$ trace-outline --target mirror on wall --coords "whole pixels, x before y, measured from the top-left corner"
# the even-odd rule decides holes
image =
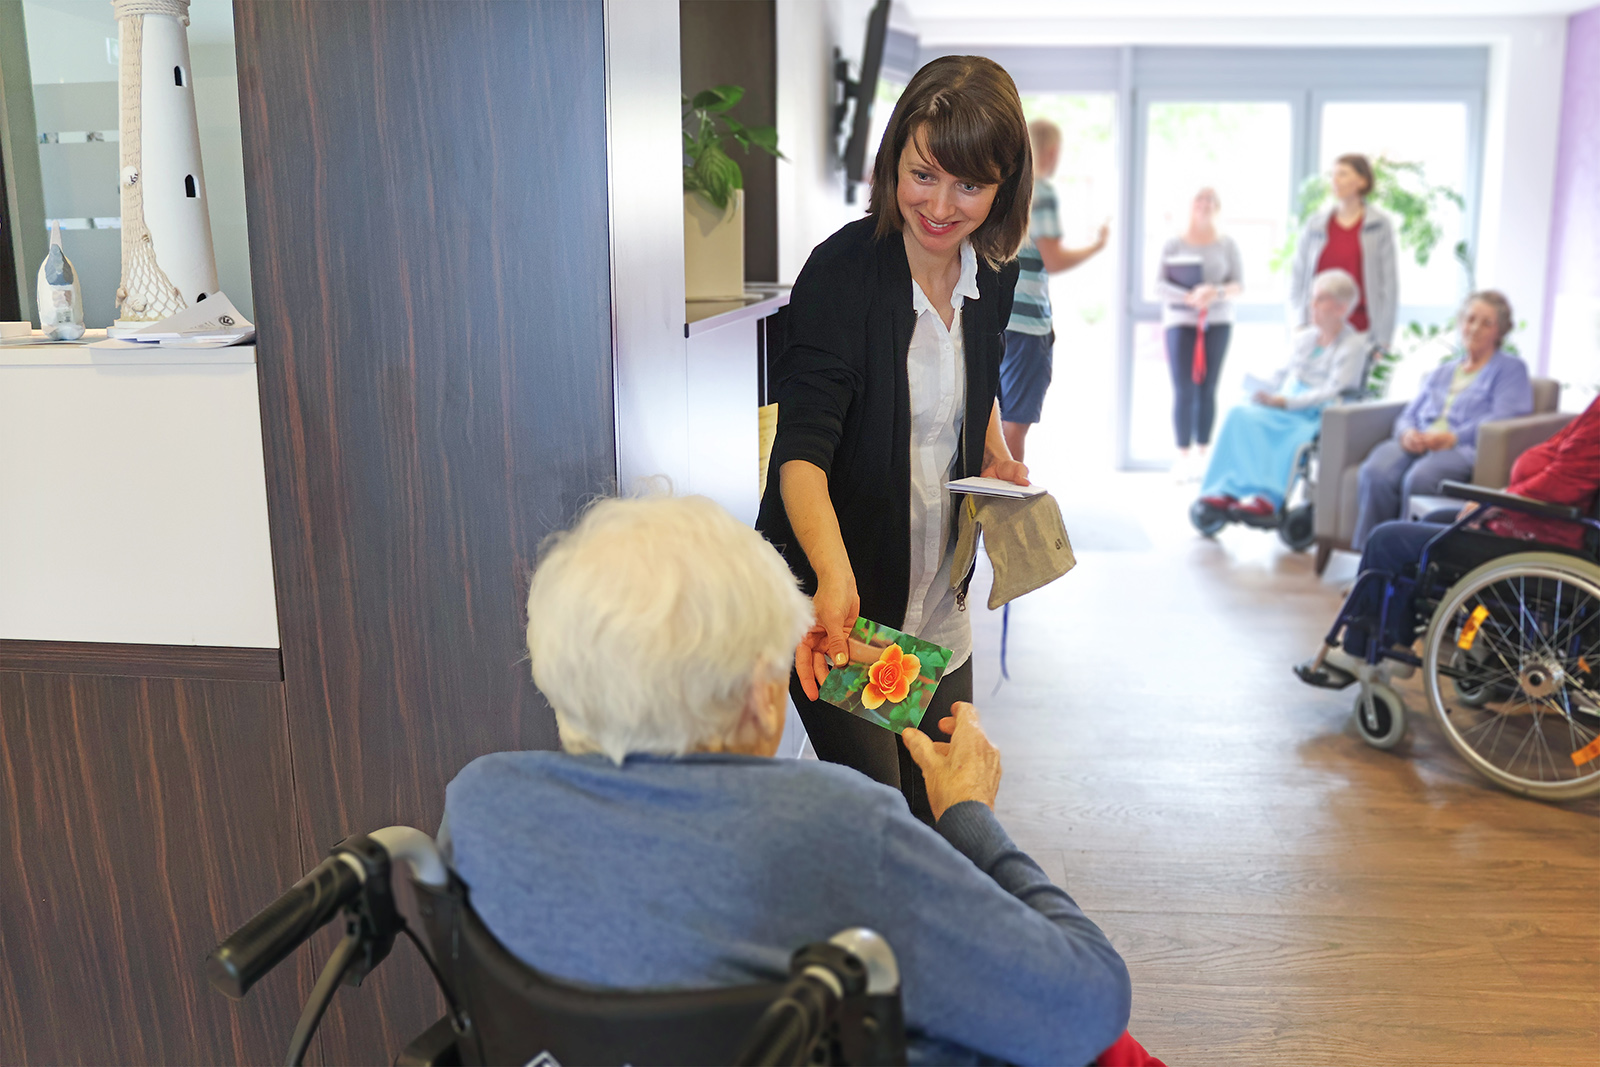
[[[115,300],[121,274],[121,242],[118,91],[119,31],[110,0],[22,0],[42,207],[20,202],[16,226],[42,233],[56,220],[61,224],[64,248],[82,279],[85,324],[91,328],[108,326],[116,316]],[[190,0],[188,38],[191,69],[174,74],[192,83],[219,286],[247,318],[254,319],[246,222],[239,100],[231,0]],[[24,288],[31,289],[43,243],[25,239]],[[27,163],[14,143],[12,150],[24,167]]]

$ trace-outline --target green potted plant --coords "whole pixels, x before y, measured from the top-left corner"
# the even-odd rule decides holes
[[[748,154],[753,146],[777,158],[784,158],[777,148],[777,131],[771,126],[747,126],[728,114],[743,98],[744,88],[726,84],[683,98],[685,278],[688,300],[742,299],[744,284],[744,227],[743,176],[739,165],[723,145],[730,139]]]

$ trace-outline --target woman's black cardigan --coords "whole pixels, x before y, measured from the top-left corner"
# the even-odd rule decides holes
[[[869,216],[842,228],[814,250],[794,286],[789,306],[787,343],[775,369],[778,424],[756,528],[779,549],[809,596],[816,591],[816,576],[792,531],[780,494],[780,469],[789,460],[806,460],[823,470],[859,590],[862,616],[899,628],[903,621],[909,593],[910,519],[910,409],[907,356],[916,321],[912,303],[912,280],[902,237],[897,233],[878,241],[874,235],[876,220]],[[981,470],[988,426],[999,385],[999,370],[1018,271],[1015,259],[995,272],[979,257],[977,301],[968,300],[961,312],[968,393],[956,477],[976,476]]]

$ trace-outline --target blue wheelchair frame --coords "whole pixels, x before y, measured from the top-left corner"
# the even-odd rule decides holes
[[[1487,517],[1483,509],[1462,516],[1427,542],[1419,556],[1415,578],[1372,571],[1359,575],[1324,641],[1329,645],[1338,645],[1341,632],[1353,620],[1366,627],[1374,620],[1351,610],[1350,605],[1359,601],[1357,594],[1375,582],[1384,583],[1375,624],[1368,629],[1367,647],[1361,657],[1371,666],[1388,659],[1420,668],[1423,660],[1408,647],[1390,645],[1386,636],[1403,624],[1414,634],[1417,629],[1416,608],[1425,600],[1437,602],[1460,575],[1456,575],[1440,589],[1425,583],[1439,552],[1454,534]],[[1583,527],[1587,556],[1574,554],[1576,558],[1600,563],[1600,519],[1582,514],[1577,508],[1549,504],[1516,495],[1449,480],[1441,485],[1441,494],[1491,507],[1571,523]],[[1506,538],[1507,556],[1520,551],[1555,551],[1572,554],[1570,547]],[[1413,618],[1397,620],[1398,604],[1408,597],[1413,606]],[[1440,667],[1440,673],[1452,677],[1461,676],[1455,669]]]

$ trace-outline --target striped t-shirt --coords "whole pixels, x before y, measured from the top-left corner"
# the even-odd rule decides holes
[[[1056,193],[1048,180],[1036,179],[1033,193],[1030,230],[1018,252],[1019,271],[1011,317],[1006,327],[1008,331],[1042,336],[1051,333],[1052,325],[1047,275],[1034,238],[1058,239],[1062,236]]]

